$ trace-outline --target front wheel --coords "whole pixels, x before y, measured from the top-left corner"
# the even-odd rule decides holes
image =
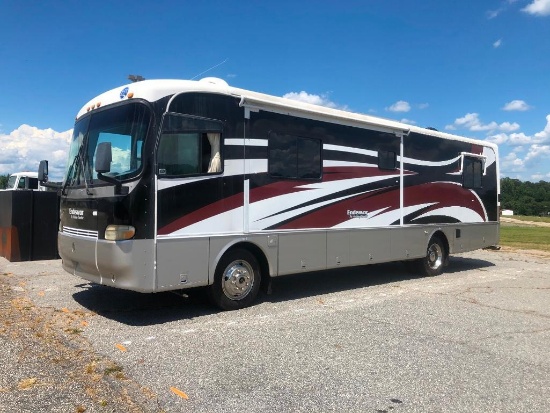
[[[218,264],[214,277],[214,281],[209,289],[209,293],[211,300],[215,305],[224,310],[234,310],[243,308],[251,305],[256,298],[260,287],[261,278],[260,267],[256,258],[252,253],[244,249],[238,249],[227,252],[222,258]]]
[[[447,252],[444,244],[440,237],[434,236],[429,240],[426,256],[416,261],[418,271],[423,275],[428,276],[435,276],[439,275],[443,272],[443,268],[446,261]]]

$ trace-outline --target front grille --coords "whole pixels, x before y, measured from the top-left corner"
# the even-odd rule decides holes
[[[90,238],[97,239],[98,237],[98,231],[88,230],[63,226],[63,228],[62,232],[71,235],[75,235]]]

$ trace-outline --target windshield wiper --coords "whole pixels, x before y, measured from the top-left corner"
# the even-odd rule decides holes
[[[73,160],[73,161],[68,169],[67,176],[67,177],[62,187],[61,192],[62,195],[66,195],[65,192],[69,182],[69,180],[73,181],[75,180],[70,178],[73,172],[75,166],[80,156],[80,151],[79,151]]]
[[[75,176],[71,179],[74,170],[77,165],[78,161],[83,174],[86,191],[86,195],[92,195],[93,193],[89,188],[87,182],[86,176],[86,172],[82,158],[81,154],[83,150],[80,150],[75,157],[68,170],[67,177],[62,187],[61,194],[66,195],[65,191],[69,183],[69,180],[71,180],[71,185],[75,180],[80,171],[79,172],[78,167],[75,172]]]
[[[88,195],[92,195],[93,193],[89,188],[87,183],[86,170],[82,157],[79,156],[80,163],[80,167],[81,166],[84,179],[84,182],[86,190],[86,194]]]

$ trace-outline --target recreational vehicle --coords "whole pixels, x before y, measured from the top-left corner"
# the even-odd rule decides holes
[[[266,286],[274,276],[394,261],[407,261],[425,275],[440,275],[449,255],[491,246],[499,242],[499,190],[497,145],[385,119],[295,101],[232,87],[222,80],[209,77],[198,81],[176,80],[144,80],[108,91],[87,102],[77,114],[61,195],[58,246],[64,270],[92,282],[140,292],[156,292],[205,286],[214,303],[223,309],[237,309],[253,304],[261,285]],[[40,165],[40,179],[47,179],[47,161]]]

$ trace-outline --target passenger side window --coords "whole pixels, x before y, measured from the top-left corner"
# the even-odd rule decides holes
[[[298,179],[317,179],[321,178],[322,172],[322,146],[320,140],[270,132],[268,136],[268,165],[269,173],[272,177]]]
[[[163,125],[163,132],[160,139],[157,152],[158,175],[163,176],[179,176],[203,174],[212,174],[222,172],[221,148],[221,126],[218,122],[170,114],[165,117]]]
[[[38,179],[36,178],[29,178],[29,186],[28,184],[29,189],[38,189]]]
[[[473,189],[482,187],[483,163],[482,159],[472,157],[464,156],[463,161],[463,187]]]

